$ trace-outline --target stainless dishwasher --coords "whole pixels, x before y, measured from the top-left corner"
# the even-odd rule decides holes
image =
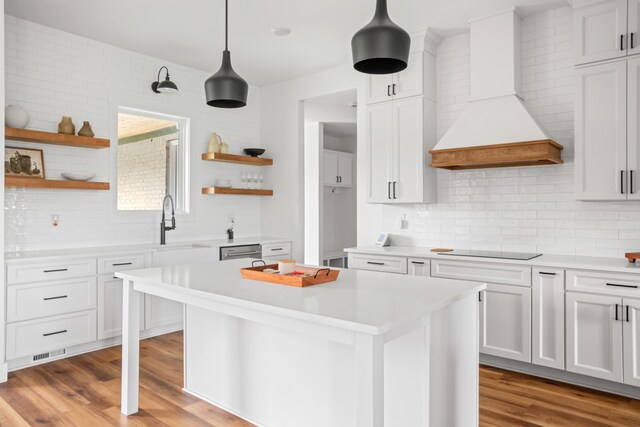
[[[261,259],[262,257],[262,246],[259,244],[255,244],[251,245],[244,245],[232,246],[220,247],[220,260],[222,261],[236,259],[248,258]]]

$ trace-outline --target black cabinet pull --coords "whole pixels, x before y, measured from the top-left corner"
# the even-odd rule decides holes
[[[282,248],[272,248],[271,251],[281,251],[284,249]]]
[[[367,261],[367,264],[376,265],[385,265],[385,263],[379,262],[375,262]]]
[[[422,265],[426,264],[424,262],[412,261],[412,264],[418,265]]]
[[[60,331],[48,333],[44,333],[43,336],[45,337],[60,334],[65,333],[68,331],[66,330],[62,330]]]
[[[45,270],[44,269],[44,273],[61,272],[68,271],[67,267],[62,269]]]
[[[391,91],[390,93],[391,89],[391,87],[389,84],[387,87],[388,91],[387,89],[388,96],[391,96]]]
[[[388,182],[388,199],[391,199],[391,182]]]
[[[482,291],[478,292],[478,301],[481,302],[482,302]]]
[[[621,189],[620,193],[623,194],[624,194],[624,171],[620,171],[620,185],[621,183],[620,189]]]
[[[395,95],[396,95],[396,89],[395,91],[396,86],[395,82],[392,86],[392,94]]]
[[[542,271],[538,273],[541,275],[555,276],[556,274],[557,273],[549,272],[542,272]]]
[[[633,170],[630,170],[630,194],[632,194],[634,193],[633,184]]]
[[[111,265],[116,266],[120,266],[131,265],[134,263],[130,262],[127,262],[123,263],[114,263]]]
[[[634,34],[632,31],[630,34],[630,45],[631,49],[634,49]]]
[[[397,182],[394,181],[393,184],[393,199],[397,199],[396,194],[396,186]]]
[[[624,51],[624,34],[621,34],[620,37],[620,50],[623,51]]]
[[[616,321],[619,320],[618,315],[618,310],[619,304],[615,304],[615,319]]]
[[[637,290],[638,286],[636,285],[629,285],[610,283],[606,283],[607,286],[615,287],[630,288],[636,288]]]
[[[628,304],[626,307],[626,321],[629,322],[630,322],[630,307]]]
[[[336,177],[336,183],[340,182],[339,181],[339,177],[337,175]]]
[[[63,299],[68,297],[67,295],[61,295],[63,296],[50,297],[46,297],[42,299],[45,301],[60,299]]]

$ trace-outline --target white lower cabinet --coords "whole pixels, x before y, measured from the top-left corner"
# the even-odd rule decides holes
[[[528,287],[488,283],[486,290],[480,294],[480,352],[487,354],[525,362],[531,362],[531,289]]]
[[[122,322],[123,318],[122,314],[123,284],[121,279],[107,275],[103,275],[98,278],[98,285],[97,300],[99,309],[97,314],[97,339],[103,339],[122,335]],[[140,309],[140,329],[144,329],[144,298],[142,298]]]
[[[565,321],[565,306],[564,301],[565,289],[564,270],[533,268],[532,293],[532,359],[532,363],[558,369],[564,369],[565,365]]]
[[[624,311],[623,335],[624,359],[624,383],[635,386],[640,386],[640,300],[632,299],[623,299]]]
[[[407,262],[408,272],[409,275],[418,276],[423,276],[430,277],[430,262],[428,259],[420,258],[408,258],[408,264]]]
[[[567,292],[566,297],[566,329],[567,333],[566,346],[567,355],[566,362],[566,370],[568,371],[617,382],[623,382],[623,324],[620,320],[620,308],[622,301],[620,297],[604,295],[595,295]]]

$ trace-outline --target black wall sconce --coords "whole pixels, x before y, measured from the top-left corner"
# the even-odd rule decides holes
[[[153,92],[158,93],[173,93],[178,92],[178,88],[176,84],[170,80],[170,77],[168,69],[166,66],[162,66],[158,72],[157,81],[153,82],[151,86]],[[160,81],[160,76],[162,69],[166,70],[165,80]]]

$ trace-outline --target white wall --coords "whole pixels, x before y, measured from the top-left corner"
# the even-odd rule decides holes
[[[625,252],[640,248],[640,202],[577,202],[574,197],[573,132],[573,100],[572,13],[570,8],[564,7],[526,17],[522,26],[523,93],[526,104],[555,140],[564,146],[563,158],[566,164],[555,166],[530,167],[459,171],[438,170],[438,203],[429,205],[393,206],[376,205],[367,210],[359,209],[359,245],[372,244],[379,231],[391,231],[394,244],[439,247],[495,249],[619,257]],[[468,33],[445,39],[438,49],[437,66],[438,136],[442,136],[465,106],[469,93],[469,37]],[[407,215],[410,226],[408,230],[398,230],[398,220],[403,213]],[[361,222],[369,225],[361,227]]]
[[[30,128],[55,132],[62,115],[71,115],[77,127],[85,120],[91,121],[96,136],[112,138],[112,148],[107,150],[91,150],[53,146],[40,146],[45,152],[47,178],[58,179],[61,172],[88,169],[97,172],[96,180],[111,181],[111,191],[35,190],[14,189],[5,191],[5,248],[10,251],[35,249],[151,242],[159,242],[159,212],[122,213],[116,211],[115,149],[117,138],[117,109],[118,105],[191,118],[191,214],[177,217],[177,230],[167,234],[168,242],[191,239],[224,238],[229,213],[236,214],[236,236],[254,236],[261,233],[261,198],[246,196],[201,196],[201,187],[212,185],[216,178],[228,177],[238,185],[242,171],[256,172],[255,168],[201,161],[199,156],[206,151],[210,132],[217,131],[230,146],[230,152],[240,153],[243,147],[261,146],[260,121],[261,96],[259,87],[250,86],[248,106],[242,109],[226,110],[212,108],[205,105],[203,83],[211,74],[135,53],[9,16],[5,16],[6,104],[19,103],[31,114]],[[162,65],[167,65],[180,90],[179,94],[154,94],[149,87]],[[60,215],[61,226],[54,228],[51,224],[51,214]],[[276,157],[274,168],[287,168],[287,162]],[[287,210],[286,206],[276,206],[271,213]],[[286,190],[281,186],[275,189],[276,194]]]
[[[364,105],[364,80],[360,74],[354,70],[350,64],[296,79],[268,86],[262,88],[261,135],[265,146],[274,157],[274,166],[267,173],[267,181],[274,189],[274,196],[263,202],[262,228],[268,233],[284,237],[288,237],[294,240],[294,258],[303,259],[304,243],[301,238],[304,234],[304,170],[303,165],[304,115],[301,101],[319,96],[358,88],[358,105]],[[364,110],[358,108],[358,135],[363,135],[364,129]]]

